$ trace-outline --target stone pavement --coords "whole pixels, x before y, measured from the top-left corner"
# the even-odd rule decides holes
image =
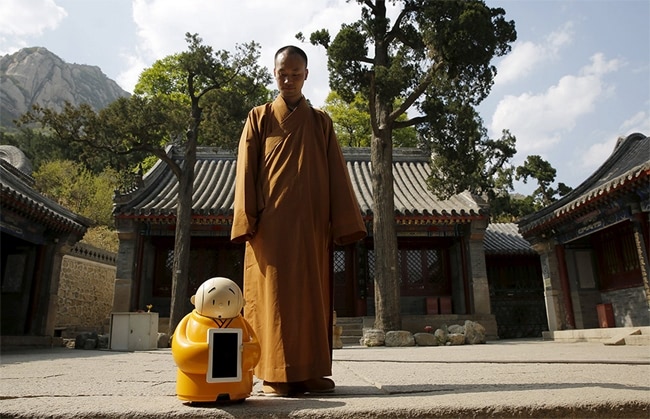
[[[270,398],[259,394],[260,382],[256,383],[253,395],[244,402],[235,404],[219,403],[197,406],[186,404],[175,397],[175,366],[170,349],[136,352],[118,352],[102,350],[79,350],[63,348],[9,350],[2,353],[0,360],[0,418],[248,418],[473,418],[486,417],[509,418],[537,417],[608,418],[650,418],[650,349],[646,346],[609,346],[593,342],[563,343],[539,340],[493,340],[483,345],[393,348],[346,347],[334,351],[333,377],[337,384],[336,392],[329,395],[307,395],[296,398]]]

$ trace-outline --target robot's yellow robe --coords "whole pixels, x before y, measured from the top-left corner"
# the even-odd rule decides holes
[[[254,371],[258,378],[272,382],[294,382],[331,375],[331,354],[330,343],[332,300],[330,269],[330,249],[332,242],[343,245],[365,238],[366,230],[330,117],[320,110],[312,107],[303,98],[294,110],[289,109],[280,95],[273,102],[256,107],[250,111],[239,144],[234,205],[234,216],[231,237],[233,242],[246,242],[244,278],[245,317],[255,330],[261,345],[262,355]]]

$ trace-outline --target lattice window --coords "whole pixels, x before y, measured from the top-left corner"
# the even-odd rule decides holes
[[[346,252],[342,250],[335,250],[333,256],[333,262],[334,280],[336,284],[345,284],[346,274],[345,276],[346,266]]]
[[[429,293],[435,285],[447,281],[444,271],[443,260],[441,256],[442,249],[401,249],[398,254],[398,263],[400,267],[400,283],[404,293],[409,294]]]
[[[374,289],[375,267],[375,255],[374,250],[368,248],[367,253],[367,280],[365,289],[368,296],[374,296]]]
[[[600,270],[600,290],[617,289],[640,285],[642,285],[640,264],[636,247],[632,225],[629,223],[624,223],[605,230],[599,233],[593,234],[592,241],[597,251],[597,259]]]
[[[443,248],[408,248],[398,250],[398,270],[401,292],[402,296],[415,295],[451,295],[451,283],[448,266],[448,250]],[[374,290],[373,282],[375,275],[375,254],[373,250],[368,250],[367,254],[368,266],[368,280],[367,289],[370,296]]]
[[[171,273],[173,268],[174,258],[174,249],[167,251],[167,256],[165,260],[165,268]]]

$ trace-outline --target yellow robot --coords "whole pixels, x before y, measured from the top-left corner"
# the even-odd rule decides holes
[[[178,398],[185,401],[194,402],[243,401],[250,396],[253,386],[253,369],[259,361],[261,351],[259,342],[251,326],[243,317],[241,312],[245,303],[240,287],[232,280],[222,277],[215,277],[207,280],[199,286],[195,295],[190,298],[195,309],[183,318],[176,328],[172,340],[172,355],[178,368],[176,389]]]

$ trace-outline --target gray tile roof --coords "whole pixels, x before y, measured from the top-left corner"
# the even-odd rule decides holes
[[[484,238],[484,250],[486,254],[514,255],[515,254],[536,254],[529,242],[522,237],[518,230],[517,224],[513,223],[492,223],[487,226]]]
[[[454,196],[447,200],[440,200],[427,189],[427,178],[430,172],[429,157],[417,149],[394,149],[393,165],[396,217],[436,219],[450,221],[485,216],[483,208],[472,195],[466,192]],[[196,173],[193,198],[193,212],[195,216],[218,216],[227,217],[232,216],[236,159],[233,153],[225,151],[216,151],[209,147],[200,147],[197,151]],[[175,214],[177,195],[177,182],[168,166],[160,161],[143,177],[143,184],[140,188],[115,197],[114,202],[114,214],[118,216],[155,217],[173,216]],[[370,153],[369,148],[344,148],[343,151],[352,182],[362,213],[367,217],[372,217],[372,197]],[[170,148],[170,153],[175,160],[180,163],[183,155]]]
[[[633,188],[647,195],[650,191],[650,138],[643,134],[635,133],[619,140],[612,154],[596,171],[581,184],[561,199],[537,212],[522,218],[518,223],[520,230],[525,237],[534,230],[547,224],[556,222],[561,218],[593,206],[602,199],[622,193],[627,193],[629,188]]]
[[[212,148],[202,147],[197,150],[197,161],[195,167],[195,173],[193,197],[193,211],[194,215],[211,216],[221,216],[232,215],[233,205],[235,169],[236,160],[233,153],[224,151],[216,151]],[[178,182],[166,163],[159,160],[150,171],[144,175],[142,186],[126,194],[118,195],[114,198],[114,214],[131,215],[146,217],[157,217],[174,216],[176,211],[178,192]],[[176,150],[170,148],[168,152],[177,163],[182,164],[182,154]]]
[[[20,168],[14,167],[11,160],[0,158],[0,207],[3,211],[12,210],[32,222],[36,222],[55,232],[74,232],[81,236],[86,232],[92,221],[67,209],[48,197],[42,195],[34,189],[34,180]],[[1,226],[5,229],[11,228],[7,222]]]

